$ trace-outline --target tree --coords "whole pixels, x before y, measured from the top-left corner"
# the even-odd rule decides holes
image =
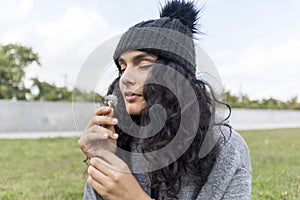
[[[68,90],[68,88],[64,87],[58,87],[53,84],[50,84],[46,82],[42,81],[41,81],[37,78],[32,78],[33,84],[31,90],[37,89],[37,94],[33,95],[32,93],[33,100],[55,101],[64,101],[91,102],[99,102],[99,103],[103,102],[104,98],[100,95],[94,92],[83,92],[76,88],[73,89],[75,90]]]
[[[289,100],[286,102],[277,99],[271,98],[265,98],[261,100],[254,100],[250,99],[247,95],[242,94],[239,96],[232,95],[230,91],[226,91],[225,93],[226,97],[226,103],[227,103],[233,108],[244,108],[263,109],[289,109],[300,110],[300,103],[298,102],[298,98],[297,96],[293,97]]]
[[[238,97],[231,94],[230,91],[226,91],[228,92],[225,92],[225,96],[226,102],[227,103],[232,106],[234,107],[238,107],[239,102],[239,98]]]
[[[33,52],[32,48],[20,45],[14,44],[10,44],[6,45],[0,46],[0,99],[10,99],[14,98],[19,99],[26,99],[26,95],[31,91],[24,86],[25,70],[29,65],[35,62],[40,66],[39,58],[38,54]]]
[[[75,102],[94,102],[103,103],[104,101],[104,97],[95,92],[91,92],[83,91],[77,88],[74,88],[73,93],[72,101],[73,100]]]
[[[55,101],[72,101],[72,91],[70,91],[65,87],[58,87],[53,84],[50,84],[46,82],[42,82],[37,79],[38,78],[32,78],[33,84],[32,88],[35,87],[38,89],[38,93],[37,95],[33,95],[33,99],[36,100]]]

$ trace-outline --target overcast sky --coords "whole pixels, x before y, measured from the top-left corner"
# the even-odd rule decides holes
[[[206,5],[200,19],[202,31],[207,33],[199,38],[200,45],[208,54],[215,64],[222,78],[224,86],[236,94],[240,92],[248,95],[252,98],[261,98],[272,97],[285,100],[297,95],[300,99],[300,0],[281,1],[277,0],[267,0],[261,1],[257,0],[247,1],[233,0],[229,1],[221,0],[208,0],[206,1],[198,1],[200,5]],[[38,76],[42,80],[62,86],[67,82],[68,86],[74,85],[79,70],[90,53],[102,43],[115,35],[123,32],[136,23],[145,20],[158,18],[158,10],[165,0],[130,0],[122,1],[112,0],[108,1],[102,0],[45,0],[41,1],[35,0],[0,0],[0,44],[17,43],[29,46],[40,55],[41,67],[31,66],[27,73],[29,77]]]

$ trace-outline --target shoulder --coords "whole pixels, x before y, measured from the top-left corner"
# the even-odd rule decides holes
[[[250,156],[248,146],[246,142],[242,136],[236,131],[235,130],[228,127],[219,127],[215,129],[217,131],[213,134],[217,134],[218,137],[220,142],[220,152],[217,158],[217,161],[221,162],[225,162],[231,166],[236,168],[240,167],[244,167],[252,173],[250,158]]]
[[[214,135],[218,140],[220,146],[220,150],[215,163],[214,167],[209,175],[206,184],[202,188],[199,196],[204,198],[208,196],[212,197],[209,199],[220,199],[224,200],[231,199],[250,199],[251,190],[251,186],[252,172],[249,152],[247,144],[244,139],[239,133],[232,129],[228,127],[221,126],[219,127],[215,127],[210,134]]]

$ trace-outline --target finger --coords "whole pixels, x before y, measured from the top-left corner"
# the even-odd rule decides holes
[[[90,133],[92,134],[88,134],[80,138],[80,139],[78,142],[79,147],[80,147],[83,152],[89,159],[94,156],[96,156],[98,155],[98,151],[102,151],[100,150],[103,149],[113,152],[117,151],[116,150],[116,140],[110,139],[98,139],[101,137],[97,136],[100,134]]]
[[[111,112],[112,108],[107,106],[103,106],[103,107],[98,108],[94,111],[94,115],[107,115]]]
[[[110,117],[104,116],[96,116],[96,115],[92,117],[92,118],[89,122],[87,127],[86,127],[84,132],[86,133],[93,132],[97,132],[104,131],[108,133],[110,138],[115,139],[119,138],[118,137],[118,134],[115,133],[114,125],[117,125],[118,121],[118,119]],[[96,128],[95,125],[98,127],[102,126],[101,127],[104,129]],[[107,132],[108,131],[110,132]]]
[[[92,157],[90,161],[90,165],[97,169],[98,170],[106,176],[110,177],[111,176],[114,174],[111,172],[111,168],[112,168],[110,164],[111,163],[108,163],[102,159],[97,157]]]
[[[109,117],[111,117],[106,119],[107,120],[108,120],[107,124],[105,124],[105,127],[113,132],[115,132],[114,126],[118,124],[118,120],[117,118],[113,118],[114,113],[114,109],[110,107],[108,108],[110,108],[110,112],[104,116]],[[118,134],[115,133],[113,136],[109,136],[113,139],[117,139],[118,138]]]
[[[110,111],[111,113],[111,108],[106,106],[102,106],[104,107],[97,108],[94,112],[93,116],[100,115],[105,115],[109,114]],[[93,120],[90,120],[87,126],[88,127],[92,126],[94,122]]]
[[[111,107],[110,106],[110,111],[107,116],[112,117],[113,117],[114,113],[114,109]]]
[[[89,158],[90,157],[93,155],[90,153],[90,147],[91,143],[95,142],[96,141],[100,140],[99,138],[103,139],[101,138],[102,137],[96,134],[87,134],[89,135],[82,136],[78,141],[78,145],[86,155],[87,153]],[[106,139],[108,136],[109,135],[106,135]],[[101,136],[104,138],[105,138],[105,136]]]
[[[115,170],[126,172],[130,172],[130,171],[126,163],[116,155],[114,153],[104,150],[99,150],[101,151],[97,152],[97,157],[99,157],[94,159],[100,159],[104,162],[101,163],[107,164],[105,163],[109,164],[108,168],[109,167]]]
[[[88,173],[92,179],[96,180],[97,182],[103,186],[105,183],[106,182],[108,181],[108,177],[106,175],[96,168],[94,166],[90,165],[88,168]]]
[[[96,132],[98,133],[88,132],[90,133],[83,134],[78,141],[78,144],[81,149],[86,152],[88,151],[88,149],[87,145],[88,145],[92,143],[97,141],[102,140],[108,139],[109,134],[106,132]],[[99,128],[101,128],[98,126],[94,126],[94,129]]]
[[[111,120],[117,123],[112,125],[106,125],[107,128],[112,131],[115,132],[114,127],[114,125],[116,125],[118,123],[118,119],[114,118],[113,117],[114,113],[114,109],[112,107],[111,110],[108,114],[108,115],[105,116],[111,117]]]
[[[118,121],[118,120],[119,119],[108,116],[100,116],[96,115],[94,116],[93,116],[91,120],[92,122],[92,124],[103,125],[110,125],[112,126],[117,125]]]
[[[94,125],[95,126],[91,127],[86,131],[82,135],[80,139],[85,140],[83,141],[91,142],[99,140],[108,139],[108,137],[115,137],[115,133],[106,128],[100,126]]]
[[[100,195],[102,190],[103,192],[105,189],[103,185],[102,185],[90,176],[88,176],[87,182],[89,183],[91,187],[95,189]]]
[[[95,140],[100,139],[106,139],[109,135],[113,135],[115,133],[106,128],[101,126],[95,125],[94,125],[85,130],[81,136],[81,138],[83,137],[87,137],[87,135],[89,135],[93,138],[88,138],[90,139],[94,138]]]
[[[107,137],[111,138],[112,139],[118,139],[118,134],[114,132],[116,130],[111,130],[106,127],[98,126],[99,125],[95,125],[91,127],[85,132],[99,133],[100,135],[100,139],[107,139]]]
[[[108,116],[102,115],[101,116],[97,115],[93,115],[89,122],[88,121],[88,126],[87,124],[86,129],[94,125],[94,124],[99,125],[103,125],[110,126],[114,127],[118,123],[118,119]]]

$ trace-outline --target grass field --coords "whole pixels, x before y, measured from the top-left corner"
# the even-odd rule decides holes
[[[81,161],[85,158],[77,146],[77,138],[57,138],[54,139],[0,140],[0,199],[24,199],[28,200],[35,199],[82,199],[83,191],[85,181],[84,172],[86,167]],[[268,130],[240,131],[246,140],[250,148],[253,171],[253,182],[252,199],[265,200],[275,200],[279,199],[290,200],[300,199],[300,129],[280,129],[276,130]]]
[[[16,199],[20,200],[43,199],[82,199],[85,180],[83,176],[86,166],[81,161],[85,158],[77,146],[77,138],[57,138],[55,139],[37,139],[15,140],[0,140],[0,199]]]
[[[246,140],[250,149],[253,173],[253,180],[252,199],[259,200],[263,199],[270,200],[275,200],[279,199],[286,200],[300,200],[300,129],[279,129],[277,130],[245,131],[240,131]]]

